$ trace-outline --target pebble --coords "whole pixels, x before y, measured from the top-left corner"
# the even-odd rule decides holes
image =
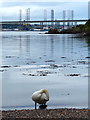
[[[31,120],[36,120],[34,119],[41,120],[68,120],[66,119],[71,120],[89,120],[88,112],[90,112],[90,110],[88,109],[76,109],[72,108],[74,109],[70,109],[64,108],[66,109],[62,108],[64,109],[50,109],[40,110],[42,109],[38,110],[40,109],[34,110],[16,110],[2,111],[2,120],[17,120],[17,119],[14,118],[19,118],[18,120],[23,119],[24,120],[28,120],[26,119]]]

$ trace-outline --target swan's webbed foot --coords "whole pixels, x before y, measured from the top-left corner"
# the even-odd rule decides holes
[[[47,105],[46,104],[42,104],[38,107],[41,109],[46,109]]]

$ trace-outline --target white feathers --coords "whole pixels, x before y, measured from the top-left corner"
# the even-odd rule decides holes
[[[32,94],[32,100],[36,103],[41,104],[45,104],[48,100],[49,102],[49,94],[47,90],[46,89],[42,89],[42,90],[37,91]]]

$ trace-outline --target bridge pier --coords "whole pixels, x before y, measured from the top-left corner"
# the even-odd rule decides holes
[[[75,22],[75,26],[77,26],[77,22]]]
[[[0,31],[2,31],[2,25],[0,23]]]
[[[73,21],[71,24],[72,28],[73,26]]]
[[[43,28],[43,22],[40,22],[40,30],[44,29]]]
[[[63,22],[63,30],[65,28],[65,24],[67,23]]]

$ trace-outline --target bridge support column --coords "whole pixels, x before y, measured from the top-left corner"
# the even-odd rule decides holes
[[[67,26],[69,29],[70,24],[71,23],[67,22]]]
[[[71,27],[73,27],[73,21],[71,24]]]
[[[57,23],[57,28],[60,29],[60,22]]]
[[[44,29],[43,28],[43,22],[41,22],[40,25],[40,30]]]
[[[75,22],[75,26],[77,26],[77,22]]]
[[[2,31],[2,24],[0,24],[0,31]]]
[[[22,29],[22,25],[20,21],[19,27],[19,31],[23,30]]]
[[[65,27],[65,22],[63,22],[63,30]]]

